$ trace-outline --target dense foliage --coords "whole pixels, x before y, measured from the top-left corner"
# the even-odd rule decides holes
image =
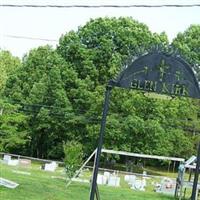
[[[6,51],[0,50],[0,94],[3,90],[5,86],[6,82],[6,81],[11,74],[20,66],[20,62],[19,58],[15,57],[12,56],[10,52]]]
[[[159,35],[151,33],[147,26],[130,18],[100,18],[89,22],[84,26],[79,28],[76,32],[72,31],[62,36],[56,51],[49,46],[40,47],[32,50],[23,58],[20,67],[16,69],[8,79],[4,90],[4,97],[12,106],[16,106],[16,113],[27,117],[22,121],[27,125],[21,126],[20,130],[16,128],[22,122],[8,124],[13,126],[15,130],[26,132],[27,139],[21,151],[29,155],[46,158],[64,158],[63,144],[75,140],[83,145],[84,155],[89,155],[97,145],[105,87],[109,79],[115,78],[127,63],[133,57],[141,50],[148,50],[151,46],[161,44],[165,47],[169,43],[165,32]],[[199,118],[200,108],[199,103],[186,98],[167,100],[149,98],[139,92],[117,89],[113,88],[105,136],[105,147],[115,149],[152,154],[187,157],[194,153],[197,138],[196,134],[200,131]],[[186,58],[193,58],[195,70],[199,70],[199,46],[198,38],[199,26],[191,26],[185,33],[179,34],[172,44],[181,50]],[[4,148],[4,150],[15,152],[17,148],[8,149]],[[192,48],[194,42],[196,48]]]
[[[197,75],[200,81],[200,36],[199,38],[200,30],[200,25],[192,25],[183,33],[179,33],[175,39],[174,39],[172,44],[177,48],[179,49],[181,53],[194,68],[197,73]]]
[[[29,140],[26,128],[27,128],[26,123],[26,116],[22,113],[18,113],[18,107],[0,99],[0,109],[1,107],[0,114],[0,151],[12,152],[19,153],[23,152],[23,149],[25,149],[26,144]]]

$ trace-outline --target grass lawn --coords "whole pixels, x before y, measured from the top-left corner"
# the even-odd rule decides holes
[[[50,177],[55,176],[61,176],[61,169],[58,169],[57,172],[48,172],[39,170],[39,165],[32,165],[31,169],[25,169],[17,167],[11,167],[0,163],[0,177],[8,179],[16,182],[20,184],[16,189],[10,189],[0,186],[0,199],[3,200],[89,200],[89,191],[90,189],[89,184],[73,183],[66,189],[66,181],[62,179],[52,178]],[[166,196],[152,192],[138,192],[124,187],[116,188],[104,186],[99,187],[101,196],[101,200],[163,200],[171,200],[175,198]],[[27,171],[31,173],[31,175],[27,175],[19,174],[15,173],[13,170]]]

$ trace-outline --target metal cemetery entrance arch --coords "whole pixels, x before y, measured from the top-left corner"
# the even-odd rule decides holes
[[[191,67],[179,56],[157,50],[146,54],[138,58],[129,65],[119,76],[116,80],[111,80],[107,86],[105,95],[105,99],[102,119],[98,146],[96,155],[91,188],[90,195],[90,200],[94,200],[97,185],[96,181],[97,181],[98,170],[104,134],[106,123],[106,118],[108,110],[110,92],[113,87],[118,87],[130,89],[134,89],[148,92],[152,92],[162,94],[173,96],[179,96],[195,98],[200,99],[200,93],[199,84],[197,80]],[[194,183],[193,185],[192,200],[195,200],[195,196],[197,188],[199,171],[200,163],[200,145],[199,145]]]

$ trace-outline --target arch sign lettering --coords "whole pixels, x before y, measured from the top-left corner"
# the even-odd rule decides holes
[[[161,94],[164,94],[172,96],[182,96],[196,98],[200,98],[199,86],[191,67],[181,58],[166,54],[162,52],[154,52],[142,56],[137,59],[129,66],[124,70],[116,81],[112,81],[110,85],[124,88],[135,89],[149,92],[153,92]]]
[[[186,61],[179,56],[158,50],[154,50],[139,57],[135,60],[122,71],[116,80],[110,80],[106,89],[104,106],[102,119],[98,146],[96,155],[91,188],[90,195],[90,200],[94,200],[95,193],[98,199],[97,185],[96,181],[97,181],[98,170],[101,152],[106,123],[106,118],[108,110],[109,104],[109,100],[110,92],[113,87],[117,87],[129,89],[140,90],[146,92],[150,92],[172,96],[179,96],[200,99],[200,91],[199,84],[191,67]],[[192,200],[195,200],[195,196],[197,188],[198,179],[200,163],[200,144],[197,159],[197,163],[193,188],[192,196]]]

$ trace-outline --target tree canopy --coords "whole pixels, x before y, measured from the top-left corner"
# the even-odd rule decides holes
[[[23,59],[19,67],[6,81],[4,95],[9,103],[17,107],[17,111],[26,116],[26,128],[29,140],[27,140],[23,152],[29,155],[46,158],[59,158],[64,157],[63,144],[72,141],[76,141],[83,144],[83,149],[84,155],[88,155],[96,148],[99,131],[105,87],[109,80],[116,77],[128,62],[130,58],[137,56],[138,52],[146,50],[155,45],[167,46],[169,43],[165,33],[157,34],[151,32],[147,26],[130,18],[99,18],[90,21],[76,31],[71,31],[61,36],[58,46],[55,50],[49,46],[44,46],[30,51]],[[152,154],[178,156],[185,157],[190,156],[195,148],[196,134],[199,130],[199,104],[189,99],[181,98],[176,98],[170,101],[166,100],[149,98],[140,92],[116,89],[113,89],[112,93],[104,143],[105,147],[110,148],[135,152]],[[196,59],[198,55],[198,44],[196,34],[196,27],[194,37],[190,35],[190,40],[191,44],[184,40],[180,33],[172,44],[184,52],[182,53],[193,58],[195,63],[199,63]],[[195,49],[185,50],[185,45],[191,47],[193,42],[197,45]],[[199,66],[195,65],[198,72]],[[194,58],[191,52],[195,52]],[[191,34],[186,31],[185,35]]]
[[[94,20],[90,20],[85,26],[79,28],[77,32],[72,31],[64,35],[60,39],[59,44],[57,48],[58,53],[68,62],[73,63],[73,67],[78,74],[78,76],[82,79],[88,78],[92,81],[94,88],[99,85],[106,84],[110,79],[115,77],[120,72],[122,68],[130,57],[134,56],[135,52],[150,48],[153,44],[154,45],[162,43],[164,45],[168,44],[167,36],[164,32],[160,35],[151,33],[147,26],[134,20],[131,18],[99,18]]]
[[[27,117],[22,113],[18,112],[18,107],[13,105],[9,103],[4,100],[0,99],[0,151],[7,152],[11,152],[20,153],[24,151],[21,149],[25,149],[26,145],[26,144],[29,140],[28,135],[26,120]]]
[[[17,68],[20,66],[20,59],[11,55],[12,54],[8,51],[0,50],[0,93],[2,92],[5,86],[7,80],[10,75],[12,75],[12,74],[16,69]]]
[[[198,80],[200,80],[200,40],[199,36],[200,32],[200,25],[191,25],[185,32],[181,33],[179,33],[172,43],[176,48],[180,50],[180,52],[193,67],[194,69],[197,73]]]

